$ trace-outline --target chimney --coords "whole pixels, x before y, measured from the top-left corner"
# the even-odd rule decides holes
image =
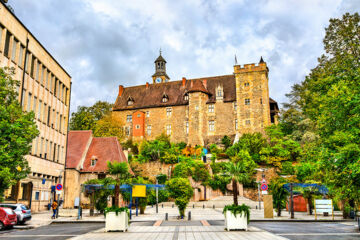
[[[186,78],[184,76],[182,79],[182,86],[185,87],[186,82]]]
[[[146,83],[146,89],[150,88],[149,87],[149,83],[147,81]]]
[[[202,81],[205,88],[207,89],[207,80],[206,79]]]
[[[194,80],[193,81],[192,79],[190,88],[194,87],[193,86],[193,82]]]
[[[119,91],[118,96],[121,97],[124,89],[123,85],[119,85]]]

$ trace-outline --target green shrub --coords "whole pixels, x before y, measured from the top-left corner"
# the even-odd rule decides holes
[[[249,223],[250,217],[250,207],[244,204],[240,205],[236,205],[232,204],[234,205],[226,205],[223,210],[223,214],[224,213],[227,211],[230,211],[235,217],[239,213],[241,217],[244,213],[247,219],[247,223]]]
[[[165,202],[167,202],[169,198],[169,192],[167,190],[163,189],[159,190],[158,191],[158,203]],[[151,205],[155,205],[156,203],[156,191],[157,190],[153,189],[150,192],[149,196],[148,194],[148,204]]]
[[[214,175],[213,178],[208,181],[208,185],[214,190],[219,190],[224,194],[225,194],[227,190],[226,186],[230,183],[231,179],[231,178],[219,175]]]
[[[167,182],[167,188],[169,191],[169,196],[174,199],[175,199],[175,203],[177,206],[179,210],[180,216],[182,219],[185,215],[185,211],[186,207],[189,202],[190,199],[193,195],[193,189],[190,184],[189,180],[185,178],[173,178]]]

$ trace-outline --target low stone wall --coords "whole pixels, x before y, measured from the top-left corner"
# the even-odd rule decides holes
[[[60,207],[59,212],[59,216],[62,217],[77,217],[78,215],[78,209],[61,209]]]

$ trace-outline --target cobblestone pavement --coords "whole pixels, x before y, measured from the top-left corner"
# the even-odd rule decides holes
[[[72,240],[112,239],[131,240],[150,240],[154,239],[159,240],[202,240],[206,239],[219,240],[236,240],[240,239],[263,240],[284,240],[285,238],[253,227],[249,228],[249,231],[225,231],[223,226],[161,226],[157,227],[141,226],[131,226],[127,232],[113,232],[105,233],[103,229],[90,233],[72,238]]]

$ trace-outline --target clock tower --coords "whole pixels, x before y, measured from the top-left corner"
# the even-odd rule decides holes
[[[155,61],[155,73],[152,75],[153,83],[161,83],[168,82],[170,79],[168,75],[166,73],[166,60],[162,57],[161,53],[161,49],[160,51],[160,54],[158,58]]]

